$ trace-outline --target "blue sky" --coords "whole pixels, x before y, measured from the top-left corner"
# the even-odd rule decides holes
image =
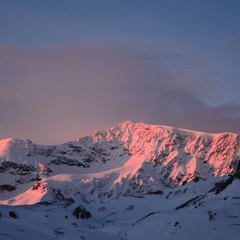
[[[61,143],[98,130],[110,127],[125,120],[129,120],[174,126],[212,132],[229,131],[240,133],[240,20],[240,1],[236,0],[192,1],[194,0],[148,1],[113,1],[73,1],[52,0],[30,1],[1,0],[0,5],[0,106],[1,116],[0,125],[1,129],[0,138],[13,137],[28,138],[39,143]]]

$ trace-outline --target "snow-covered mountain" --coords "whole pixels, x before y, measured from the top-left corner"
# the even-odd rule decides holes
[[[33,144],[30,140],[8,139],[0,141],[1,177],[0,189],[2,193],[0,198],[2,203],[11,205],[33,203],[43,200],[53,200],[55,196],[54,191],[59,188],[64,197],[72,197],[78,193],[92,201],[105,201],[123,196],[139,196],[152,192],[162,191],[167,187],[173,188],[193,181],[234,174],[240,157],[240,143],[238,135],[230,133],[214,134],[209,134],[161,126],[156,126],[139,123],[125,122],[105,131],[97,132],[89,136],[57,146],[44,146]],[[27,196],[32,196],[29,200]]]
[[[199,218],[195,224],[201,224],[207,219],[211,222],[201,233],[199,239],[222,239],[227,236],[221,230],[218,235],[216,229],[225,226],[222,220],[216,225],[215,230],[210,224],[219,214],[224,221],[234,225],[230,225],[233,239],[237,231],[238,222],[232,221],[238,219],[240,211],[238,206],[238,214],[234,209],[234,203],[238,203],[238,198],[240,194],[239,181],[240,140],[238,135],[231,133],[211,134],[170,127],[135,123],[128,121],[107,130],[96,132],[88,136],[60,145],[43,146],[32,143],[31,141],[13,138],[0,141],[0,203],[3,209],[0,213],[4,216],[3,226],[10,223],[17,229],[21,226],[23,231],[28,232],[29,236],[41,228],[25,225],[35,218],[42,218],[40,226],[48,228],[49,219],[45,218],[46,212],[52,212],[50,229],[46,236],[39,235],[41,239],[51,239],[55,237],[63,239],[78,239],[69,237],[67,233],[72,231],[71,226],[64,224],[59,220],[54,220],[60,214],[73,219],[77,216],[88,216],[85,221],[80,219],[84,233],[81,239],[157,239],[163,235],[167,239],[179,239],[187,233],[194,236],[195,232],[188,232],[193,223],[189,223],[193,208]],[[23,220],[12,218],[8,216],[9,209],[16,209],[20,212],[27,212],[30,217]],[[202,238],[205,230],[213,232],[208,237]],[[0,230],[0,235],[10,239],[4,235],[15,236]],[[74,208],[77,213],[70,217],[69,212],[74,212]],[[61,228],[65,228],[64,234],[61,234]],[[176,214],[180,215],[175,222]],[[27,205],[32,207],[26,207],[18,205]],[[124,227],[125,231],[118,230]],[[20,224],[15,226],[12,222]]]

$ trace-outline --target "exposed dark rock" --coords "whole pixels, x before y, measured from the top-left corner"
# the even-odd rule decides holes
[[[17,213],[14,211],[9,211],[9,215],[12,219],[13,218],[17,219],[18,217]]]
[[[2,162],[2,165],[6,170],[11,168],[15,169],[18,168],[18,164],[14,162],[10,161],[6,161]]]
[[[154,191],[150,191],[146,194],[153,195],[162,195],[163,193],[163,191],[161,190],[158,190]]]
[[[213,211],[208,211],[208,217],[209,221],[212,221],[216,219],[217,213],[211,212]]]
[[[36,182],[33,186],[31,190],[33,191],[38,190],[42,192],[42,193],[46,191],[47,185],[46,183],[39,181],[40,182]]]
[[[130,211],[134,210],[135,206],[134,205],[130,205],[124,210],[126,211]]]
[[[80,218],[83,219],[88,219],[92,217],[92,214],[88,211],[87,210],[84,206],[81,205],[79,206],[74,210],[73,215],[74,216],[78,219]]]
[[[179,210],[186,207],[193,205],[197,205],[195,204],[199,202],[206,197],[205,195],[201,195],[199,196],[198,196],[189,200],[186,202],[182,204],[175,208],[177,209],[174,210]]]
[[[82,163],[75,159],[69,159],[65,157],[61,156],[62,157],[59,157],[56,159],[50,161],[49,165],[53,164],[54,165],[63,165],[61,164],[65,165],[72,166],[82,167],[84,168],[89,167],[89,166]]]
[[[2,184],[4,185],[0,185],[0,192],[9,191],[9,192],[12,191],[16,190],[16,186],[8,184]]]

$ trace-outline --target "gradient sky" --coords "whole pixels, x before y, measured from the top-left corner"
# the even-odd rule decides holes
[[[25,138],[40,144],[58,144],[87,135],[94,131],[108,128],[127,120],[172,126],[210,132],[240,132],[240,0],[144,0],[93,0],[89,1],[73,0],[43,0],[39,1],[27,0],[0,0],[0,139],[11,137]]]

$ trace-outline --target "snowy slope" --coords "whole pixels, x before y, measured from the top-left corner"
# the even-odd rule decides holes
[[[64,239],[68,240],[81,239],[93,240],[98,239],[110,240],[117,239],[142,240],[173,239],[179,240],[190,239],[222,240],[227,238],[239,240],[240,214],[240,193],[239,186],[240,182],[237,178],[229,187],[219,194],[209,193],[205,195],[201,195],[205,188],[206,181],[193,182],[185,185],[177,187],[173,190],[166,189],[162,195],[146,195],[142,198],[130,197],[126,197],[112,200],[106,203],[99,203],[93,202],[87,203],[81,200],[79,196],[74,197],[74,202],[68,205],[45,203],[33,205],[17,206],[1,206],[0,210],[1,214],[0,235],[1,240],[17,239],[21,240],[30,239]],[[84,205],[91,213],[92,217],[88,219],[77,219],[73,214],[75,208],[80,205]],[[17,215],[17,219],[9,216],[10,211],[14,211]],[[188,202],[186,206],[178,208]]]
[[[30,140],[8,139],[0,141],[0,159],[2,163],[0,170],[1,182],[0,189],[2,193],[0,197],[0,202],[4,204],[31,204],[44,200],[54,200],[53,190],[59,188],[64,197],[69,198],[79,192],[90,201],[106,201],[123,196],[140,196],[149,192],[161,191],[168,187],[173,188],[191,181],[229,175],[235,172],[240,155],[240,143],[238,135],[230,133],[216,134],[209,134],[168,127],[150,125],[139,123],[125,122],[105,131],[97,132],[89,136],[57,146],[44,146],[33,144]]]
[[[12,138],[0,141],[0,221],[0,240],[21,239],[71,239],[94,240],[127,239],[131,240],[156,239],[208,239],[219,240],[228,238],[239,239],[240,219],[240,163],[240,143],[238,134],[229,133],[215,134],[198,132],[164,126],[150,125],[141,123],[125,122],[107,130],[96,132],[86,137],[60,145],[37,145],[28,140]],[[77,209],[85,209],[78,219],[74,213]]]

